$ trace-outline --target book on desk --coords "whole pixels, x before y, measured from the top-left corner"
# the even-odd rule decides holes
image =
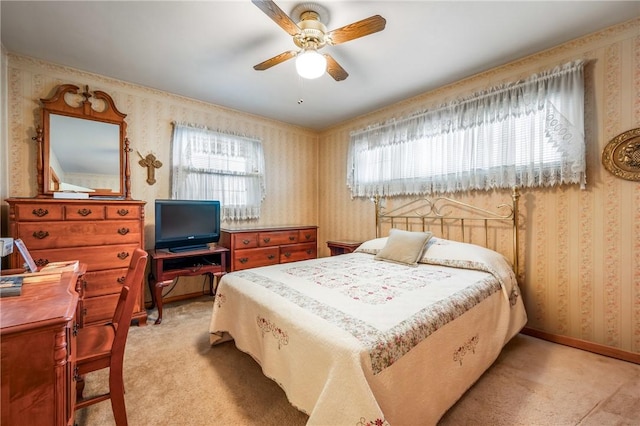
[[[0,297],[5,297],[20,296],[23,282],[23,276],[2,276],[0,279]]]

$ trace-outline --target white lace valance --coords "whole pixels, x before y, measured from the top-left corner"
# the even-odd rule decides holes
[[[422,111],[405,118],[396,119],[352,133],[348,156],[347,184],[355,198],[379,195],[424,194],[498,188],[548,186],[567,183],[585,184],[584,99],[583,61],[576,61],[530,77],[523,81],[492,88],[433,110]]]

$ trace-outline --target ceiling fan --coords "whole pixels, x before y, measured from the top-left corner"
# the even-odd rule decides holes
[[[336,45],[381,31],[385,28],[386,20],[378,14],[331,31],[328,31],[323,21],[328,22],[328,9],[316,3],[303,3],[293,8],[292,15],[300,19],[297,23],[280,9],[273,0],[251,0],[254,4],[289,34],[293,37],[293,42],[300,50],[291,50],[284,52],[254,66],[255,70],[265,70],[295,57],[298,74],[305,78],[317,78],[326,72],[337,81],[345,80],[349,75],[336,61],[331,55],[318,53],[325,45]]]

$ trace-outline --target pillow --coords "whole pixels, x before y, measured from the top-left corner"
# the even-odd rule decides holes
[[[366,253],[375,255],[384,247],[387,241],[388,237],[381,237],[383,238],[378,238],[366,241],[359,246],[354,252]]]
[[[417,262],[422,258],[427,243],[433,234],[430,232],[422,232],[406,231],[393,228],[390,231],[389,236],[385,245],[375,256],[375,260],[381,260],[404,264],[412,266],[417,266]]]

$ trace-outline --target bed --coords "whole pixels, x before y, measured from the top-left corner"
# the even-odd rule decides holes
[[[376,238],[363,243],[354,253],[233,272],[221,278],[216,292],[210,326],[211,345],[233,339],[238,349],[249,354],[261,365],[263,373],[282,387],[292,405],[309,415],[308,425],[382,425],[435,424],[496,359],[503,347],[526,324],[526,316],[514,270],[518,272],[518,194],[514,190],[511,203],[501,205],[493,212],[444,197],[416,200],[392,209],[385,209],[381,200],[376,200]],[[506,256],[486,246],[490,242],[503,246],[507,237],[513,252]],[[483,235],[483,245],[468,241],[477,237],[479,230]],[[509,237],[501,236],[506,229],[513,234]],[[450,238],[454,234],[460,236],[459,242]]]

